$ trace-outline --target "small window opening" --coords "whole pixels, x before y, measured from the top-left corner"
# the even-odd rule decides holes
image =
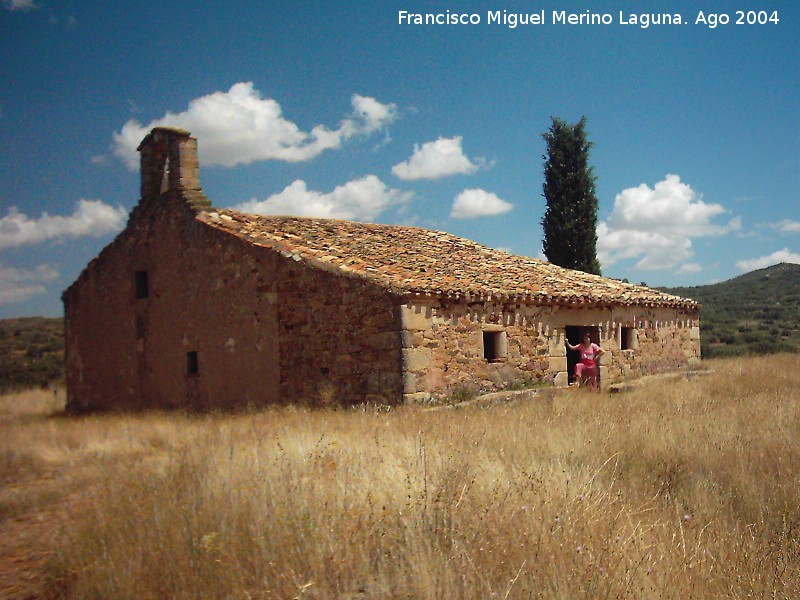
[[[484,358],[489,362],[496,362],[505,357],[507,348],[506,343],[506,332],[502,331],[483,331],[483,350]]]
[[[141,299],[149,297],[149,286],[148,271],[135,271],[135,294],[137,299]]]
[[[636,330],[632,327],[621,327],[620,332],[620,350],[634,350],[637,345]]]
[[[187,360],[187,374],[194,375],[199,373],[199,366],[198,351],[191,351],[186,354]]]
[[[170,190],[170,160],[168,155],[165,160],[162,179],[160,192],[164,193]]]

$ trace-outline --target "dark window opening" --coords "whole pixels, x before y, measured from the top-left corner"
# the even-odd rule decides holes
[[[634,350],[636,347],[636,332],[634,328],[630,327],[621,327],[620,332],[620,346],[621,350]]]
[[[199,373],[199,366],[198,351],[191,351],[187,353],[187,374],[192,375]]]
[[[495,362],[506,356],[505,331],[483,331],[483,354],[485,359],[489,362]]]
[[[135,294],[137,299],[141,299],[149,297],[149,288],[148,271],[135,271]]]
[[[170,172],[171,168],[169,156],[167,156],[165,160],[164,167],[160,193],[164,193],[170,190]]]

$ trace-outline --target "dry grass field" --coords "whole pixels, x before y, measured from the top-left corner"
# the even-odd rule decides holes
[[[76,418],[62,416],[63,395],[46,391],[0,397],[0,596],[14,598],[341,598],[800,598],[800,358],[790,355],[706,362],[711,375],[666,383],[658,378],[620,395],[563,389],[524,402],[431,409],[420,408],[324,410],[279,408],[251,414],[168,414],[100,415]]]

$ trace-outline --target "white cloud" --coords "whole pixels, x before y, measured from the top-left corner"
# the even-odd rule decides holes
[[[39,265],[33,271],[6,267],[0,264],[0,305],[15,304],[24,302],[36,295],[46,292],[44,284],[57,278],[59,274],[56,270],[47,265]]]
[[[796,221],[787,220],[783,220],[774,225],[782,233],[800,233],[800,222]]]
[[[4,0],[2,4],[5,9],[12,11],[26,11],[39,8],[39,6],[32,0]]]
[[[800,253],[791,252],[788,248],[784,248],[769,255],[757,258],[747,260],[737,261],[736,265],[741,271],[748,272],[781,263],[789,263],[800,264]]]
[[[502,214],[512,210],[513,205],[507,201],[503,200],[493,193],[480,189],[466,189],[457,196],[454,201],[451,210],[450,217],[458,219],[464,219],[487,216],[492,216]]]
[[[462,152],[462,136],[457,136],[452,138],[439,138],[435,141],[424,143],[421,147],[415,143],[413,154],[408,160],[395,165],[391,170],[394,175],[403,180],[436,179],[455,174],[469,174],[474,172],[479,168],[479,164],[474,163]]]
[[[373,220],[385,210],[391,206],[405,203],[411,199],[413,193],[387,187],[376,175],[368,175],[362,178],[348,182],[335,188],[330,194],[308,189],[304,181],[296,180],[281,192],[261,201],[252,200],[233,207],[236,210],[255,214],[315,217],[365,221]]]
[[[680,268],[693,256],[692,238],[723,235],[741,229],[741,219],[735,216],[725,224],[717,224],[712,220],[729,212],[719,204],[708,204],[688,185],[681,182],[679,176],[671,174],[651,188],[645,184],[624,190],[616,196],[613,210],[608,219],[598,225],[598,258],[604,267],[624,259],[638,259],[637,268],[649,270]]]
[[[676,271],[680,274],[702,272],[703,268],[700,264],[696,263],[685,263]]]
[[[139,160],[136,148],[148,132],[155,126],[171,126],[191,131],[201,142],[200,158],[204,164],[217,164],[230,167],[262,160],[275,159],[290,162],[300,162],[310,160],[326,150],[339,148],[344,141],[354,136],[371,134],[387,126],[397,118],[397,110],[395,104],[383,104],[372,98],[353,94],[351,100],[353,112],[342,120],[337,129],[332,130],[318,124],[309,132],[301,131],[297,125],[283,117],[281,106],[273,99],[263,98],[250,81],[233,85],[228,92],[217,92],[192,100],[184,113],[170,113],[145,125],[132,119],[125,123],[120,131],[114,133],[113,153],[121,159],[133,170],[138,168]]]
[[[381,129],[394,121],[397,117],[397,110],[395,104],[383,104],[379,102],[374,98],[362,96],[356,94],[351,97],[351,103],[354,109],[353,117],[362,121],[361,125],[351,119],[347,119],[343,122],[351,126],[355,125],[356,129],[352,131],[352,134],[362,133],[367,134],[372,133]]]
[[[5,217],[0,218],[0,249],[38,243],[53,239],[75,238],[89,236],[98,236],[119,231],[123,228],[128,213],[121,205],[115,208],[101,201],[81,199],[71,216],[51,216],[44,212],[38,219],[32,219],[12,206]]]

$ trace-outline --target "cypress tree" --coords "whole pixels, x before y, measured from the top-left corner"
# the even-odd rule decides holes
[[[600,266],[596,256],[597,236],[596,232],[598,203],[595,193],[595,177],[589,162],[589,151],[592,145],[587,139],[585,130],[586,120],[585,115],[577,124],[571,125],[556,117],[552,117],[552,125],[548,131],[542,134],[547,146],[544,167],[543,195],[546,201],[546,210],[541,222],[544,231],[543,248],[546,257],[551,263],[568,268],[600,275]]]

